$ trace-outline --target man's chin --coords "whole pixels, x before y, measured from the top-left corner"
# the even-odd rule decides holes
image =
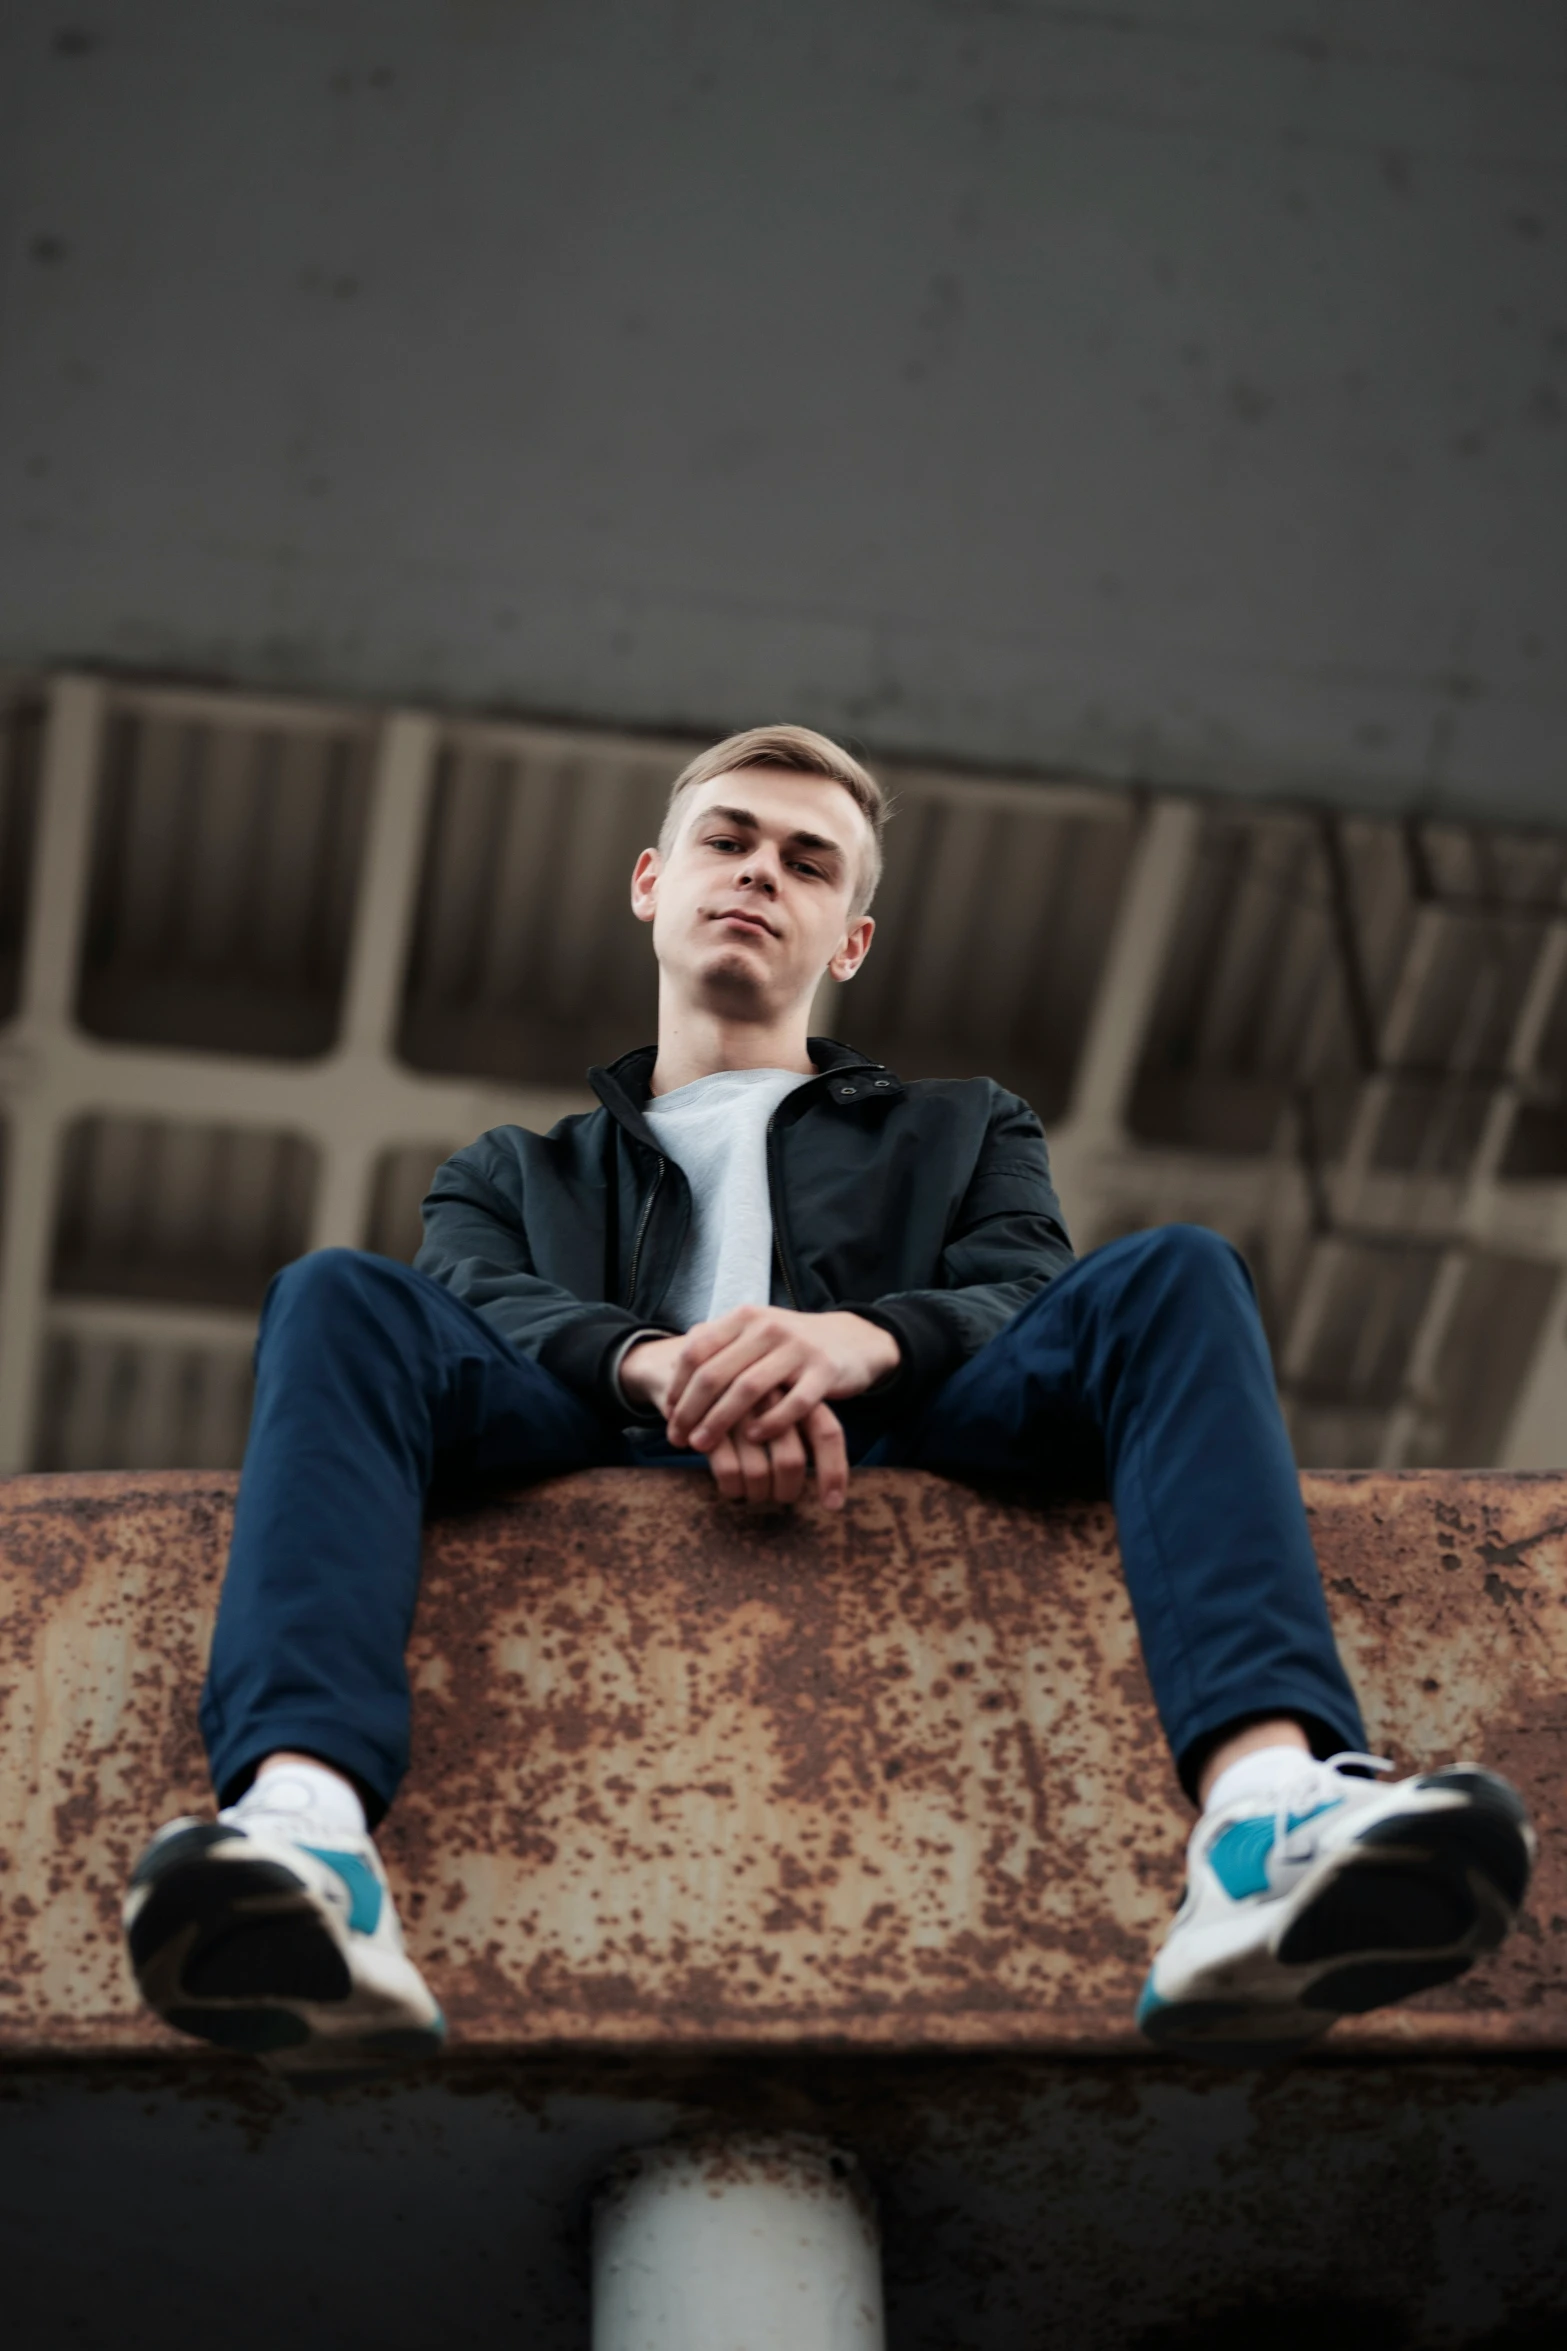
[[[699,992],[715,1004],[730,1009],[763,1010],[771,1003],[774,991],[768,986],[768,978],[755,951],[738,945],[718,949],[703,960],[695,976]]]

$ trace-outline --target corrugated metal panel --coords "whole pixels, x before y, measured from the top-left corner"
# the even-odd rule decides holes
[[[871,955],[842,998],[839,1032],[911,1077],[991,1075],[1027,1097],[1046,1121],[1060,1117],[1067,1102],[1134,838],[1133,809],[1126,801],[1106,794],[1097,813],[1084,813],[1081,794],[1016,793],[999,806],[981,790],[967,805],[960,794],[899,793],[898,771],[887,770],[898,811],[887,837],[885,879],[874,909],[879,931]]]
[[[1288,1390],[1296,1454],[1304,1464],[1367,1468],[1380,1464],[1392,1414],[1407,1398],[1418,1410],[1407,1458],[1412,1466],[1457,1466],[1493,1460],[1553,1299],[1554,1284],[1536,1263],[1477,1249],[1464,1267],[1456,1309],[1425,1387],[1408,1398],[1410,1352],[1443,1262],[1436,1249],[1369,1243],[1337,1245],[1327,1308],[1308,1368]],[[1280,1350],[1288,1320],[1275,1301],[1270,1335]]]
[[[366,1246],[378,1253],[407,1261],[415,1256],[422,1238],[420,1206],[435,1171],[444,1159],[473,1137],[457,1137],[448,1148],[417,1145],[391,1149],[381,1156],[375,1173]]]
[[[1567,1169],[1567,989],[1556,998],[1538,1053],[1538,1081],[1531,1098],[1522,1105],[1502,1171],[1506,1176],[1523,1178],[1560,1177]]]
[[[1328,1298],[1311,1364],[1294,1389],[1301,1448],[1311,1443],[1322,1408],[1358,1433],[1336,1457],[1345,1468],[1374,1466],[1385,1417],[1399,1399],[1410,1344],[1438,1272],[1439,1252],[1427,1248],[1353,1243],[1339,1245],[1328,1283]]]
[[[1434,1386],[1438,1407],[1410,1450],[1412,1467],[1484,1463],[1497,1457],[1517,1388],[1538,1342],[1554,1297],[1554,1284],[1537,1263],[1489,1251],[1476,1251],[1469,1261],[1454,1318],[1436,1365]]]
[[[248,1348],[163,1345],[146,1340],[85,1336],[67,1332],[53,1335],[46,1346],[38,1459],[42,1469],[231,1467],[242,1457],[251,1406],[252,1382]]]
[[[589,738],[577,752],[553,744],[499,751],[490,737],[457,735],[446,752],[435,793],[404,1006],[401,1051],[414,1066],[547,1083],[579,1083],[585,1067],[651,1039],[656,1027],[656,977],[646,935],[628,914],[629,874],[639,850],[655,840],[678,752],[661,755],[613,746],[596,754]]]
[[[317,1154],[299,1137],[212,1126],[177,1126],[158,1121],[104,1117],[80,1121],[65,1138],[52,1284],[63,1294],[151,1298],[247,1307],[257,1306],[272,1272],[306,1247]]]
[[[1275,1148],[1292,1121],[1309,1120],[1311,1149],[1327,1165],[1342,1151],[1363,1078],[1379,1067],[1395,1077],[1371,1140],[1371,1164],[1426,1175],[1466,1173],[1499,1081],[1547,916],[1560,910],[1567,857],[1559,841],[1225,810],[1205,819],[1199,863],[1141,1065],[1132,1116],[1133,1130],[1147,1140],[1219,1152],[1258,1153]],[[1380,1043],[1406,972],[1417,915],[1424,905],[1437,916],[1395,1050]],[[1567,1076],[1567,995],[1555,1009],[1546,1053]],[[1537,1150],[1532,1172],[1567,1173],[1567,1152],[1547,1171]]]
[[[371,732],[367,722],[271,723],[179,702],[167,711],[134,703],[119,706],[109,728],[95,833],[80,999],[83,1026],[107,1038],[246,1053],[305,1057],[326,1050],[335,1035],[364,831]]]
[[[1388,1017],[1416,914],[1423,905],[1439,914],[1429,960],[1392,1062],[1401,1075],[1379,1120],[1372,1150],[1373,1165],[1422,1175],[1467,1173],[1484,1129],[1489,1100],[1504,1077],[1510,1041],[1530,980],[1547,915],[1560,910],[1566,861],[1561,843],[1439,828],[1397,828],[1360,823],[1343,827],[1351,851],[1357,937],[1379,1017]]]
[[[0,699],[0,1023],[12,1018],[16,1010],[27,914],[27,878],[31,867],[43,712],[38,697],[15,690]]]
[[[1214,1152],[1266,1153],[1277,1146],[1295,1089],[1309,1083],[1320,1096],[1319,1122],[1341,1134],[1357,1068],[1354,1029],[1335,937],[1330,873],[1320,825],[1304,816],[1216,811],[1204,816],[1197,861],[1142,1059],[1131,1110],[1133,1132],[1147,1141]]]

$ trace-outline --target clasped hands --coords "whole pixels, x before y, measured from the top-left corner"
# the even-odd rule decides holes
[[[620,1366],[620,1384],[628,1399],[662,1413],[670,1443],[706,1454],[713,1477],[725,1497],[760,1507],[792,1504],[800,1497],[813,1466],[820,1500],[827,1508],[841,1509],[847,1494],[848,1466],[844,1430],[830,1403],[863,1393],[891,1375],[900,1361],[899,1343],[887,1330],[847,1310],[807,1313],[777,1307],[743,1306],[716,1320],[695,1325],[684,1336],[639,1341]]]

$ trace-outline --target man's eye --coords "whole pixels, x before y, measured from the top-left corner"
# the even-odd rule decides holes
[[[801,873],[811,878],[821,878],[821,869],[815,865],[800,861],[795,861],[794,868],[797,872]]]

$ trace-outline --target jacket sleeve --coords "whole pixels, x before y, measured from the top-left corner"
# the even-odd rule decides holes
[[[627,1309],[608,1301],[587,1301],[536,1274],[522,1208],[496,1180],[495,1146],[484,1136],[440,1166],[423,1204],[424,1240],[415,1260],[415,1269],[438,1281],[475,1310],[517,1348],[596,1408],[620,1422],[637,1417],[626,1405],[614,1381],[615,1366],[627,1338],[650,1327]]]
[[[1075,1260],[1051,1177],[1045,1135],[1033,1110],[1019,1098],[993,1086],[989,1123],[976,1166],[944,1243],[940,1261],[941,1285],[892,1293],[850,1309],[889,1330],[899,1342],[903,1357],[897,1373],[873,1392],[878,1406],[895,1405],[900,1416],[922,1405],[947,1377],[999,1333],[1029,1299]]]

